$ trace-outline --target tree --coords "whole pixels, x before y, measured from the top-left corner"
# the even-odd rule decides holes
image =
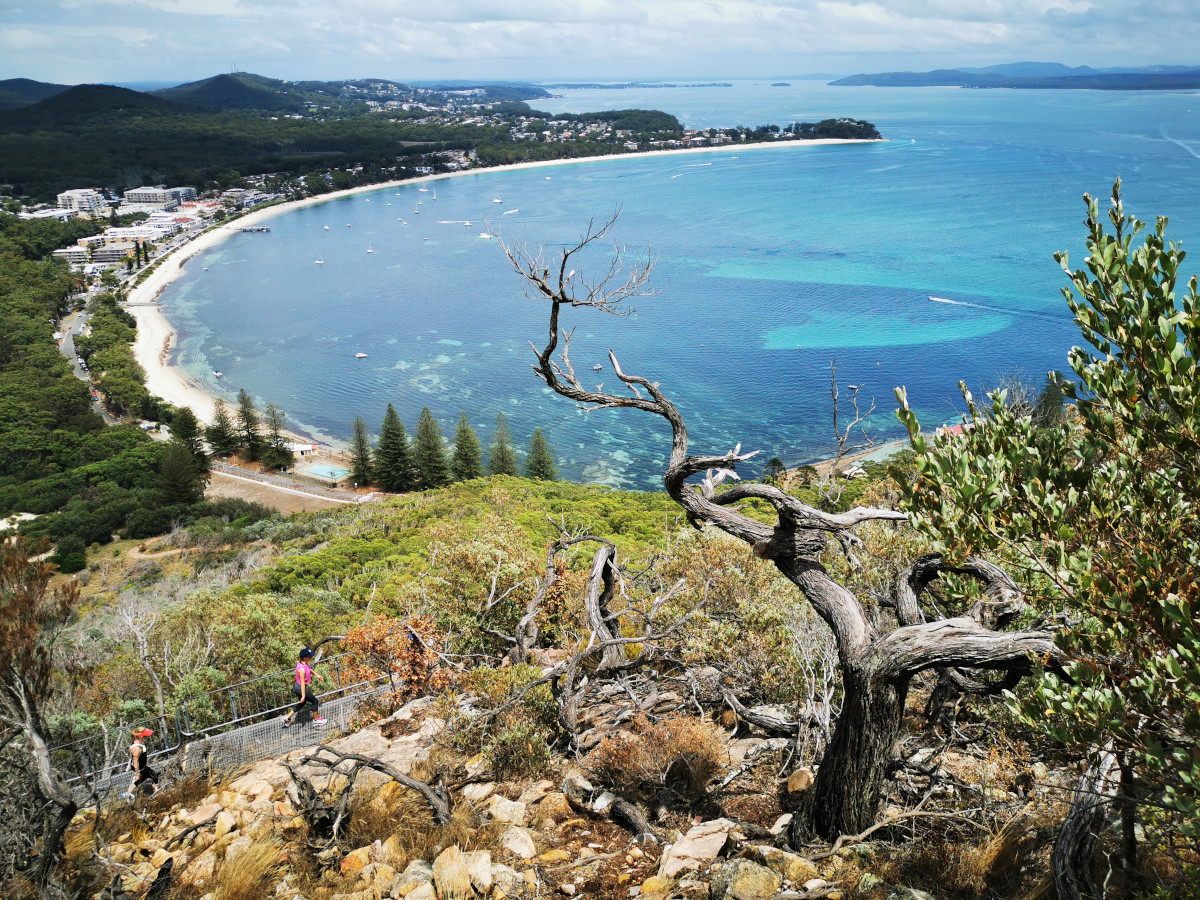
[[[286,414],[274,404],[266,405],[265,414],[268,433],[262,453],[262,461],[265,466],[274,469],[283,468],[292,464],[294,460],[294,453],[286,447],[288,442],[283,430],[286,425]]]
[[[391,403],[389,403],[383,421],[375,454],[376,481],[382,490],[393,493],[397,493],[412,490],[415,484],[415,479],[409,441],[403,424]]]
[[[469,423],[467,415],[463,410],[456,430],[453,455],[451,462],[451,470],[454,480],[465,481],[483,476],[481,443]]]
[[[738,447],[721,455],[690,455],[686,422],[656,380],[624,372],[614,351],[608,353],[616,377],[629,394],[584,389],[569,361],[570,331],[560,332],[560,315],[564,308],[583,308],[616,315],[626,314],[625,300],[650,294],[651,261],[626,267],[620,248],[600,279],[588,282],[576,267],[575,257],[609,233],[616,217],[599,227],[591,222],[579,241],[563,248],[555,260],[521,246],[501,244],[510,262],[531,287],[529,295],[549,303],[548,335],[544,346],[536,351],[535,373],[556,393],[584,407],[639,410],[666,418],[672,429],[672,448],[663,481],[668,494],[698,527],[715,527],[743,541],[793,583],[833,634],[841,664],[843,708],[824,752],[816,778],[792,824],[788,839],[798,847],[812,831],[827,838],[860,833],[874,823],[882,798],[893,749],[901,731],[906,696],[911,679],[923,670],[957,668],[1027,672],[1033,657],[1054,658],[1058,653],[1049,634],[1040,631],[1008,632],[994,630],[969,615],[939,620],[919,607],[923,589],[951,565],[938,556],[919,559],[903,577],[895,601],[901,627],[889,629],[853,593],[830,574],[820,558],[833,536],[853,562],[853,527],[868,521],[903,521],[908,516],[898,511],[857,507],[840,515],[815,509],[769,484],[745,483],[717,492],[739,463],[754,456]],[[1020,596],[1004,573],[980,560],[967,560],[953,569],[983,581],[1005,607],[1019,608]],[[745,515],[737,505],[753,497],[774,508],[774,524]],[[698,484],[688,479],[704,474]]]
[[[54,883],[52,867],[62,852],[65,832],[78,807],[69,788],[52,764],[41,710],[53,692],[53,652],[58,626],[64,625],[78,602],[79,583],[72,580],[53,590],[49,587],[54,566],[31,559],[23,538],[0,544],[0,748],[21,758],[20,772],[29,778],[28,785],[4,798],[25,802],[15,809],[5,803],[4,837],[0,839],[0,882],[9,882],[15,874],[24,872],[45,889]]]
[[[786,468],[782,462],[778,457],[773,457],[765,464],[763,475],[763,481],[767,483],[774,484],[778,483],[781,477],[786,474]]]
[[[369,440],[365,423],[361,416],[356,416],[353,423],[354,435],[351,448],[352,466],[352,477],[358,486],[366,486],[374,482],[374,468]]]
[[[1145,225],[1123,211],[1119,178],[1113,188],[1107,233],[1096,200],[1084,194],[1088,212],[1087,269],[1070,270],[1067,253],[1055,254],[1072,284],[1063,293],[1090,349],[1076,346],[1068,356],[1076,381],[1061,381],[1062,394],[1075,401],[1075,415],[1040,427],[1037,415],[1018,415],[1002,392],[993,393],[986,416],[964,389],[974,427],[956,441],[927,442],[902,396],[901,416],[912,435],[919,475],[906,494],[918,527],[941,542],[948,554],[1005,552],[1043,607],[1064,609],[1071,627],[1055,632],[1057,651],[1068,660],[1063,672],[1045,669],[1032,696],[1011,702],[1029,724],[1079,753],[1094,755],[1092,790],[1101,798],[1116,793],[1127,894],[1135,887],[1137,802],[1147,798],[1174,814],[1177,827],[1192,838],[1200,834],[1200,666],[1200,607],[1194,565],[1200,554],[1200,385],[1195,364],[1200,345],[1200,302],[1195,275],[1177,300],[1176,281],[1185,253],[1165,240],[1165,217],[1138,247],[1133,243]],[[1087,892],[1086,857],[1074,875]]]
[[[553,455],[540,427],[534,429],[531,439],[529,451],[525,465],[525,473],[527,477],[532,479],[552,481],[556,479],[558,474]]]
[[[516,476],[519,472],[516,452],[512,442],[512,436],[503,413],[497,415],[496,426],[489,452],[488,472],[492,475],[505,475]]]
[[[449,482],[449,469],[443,437],[439,427],[427,406],[420,413],[414,444],[414,461],[417,472],[418,487],[423,490],[442,486]]]
[[[214,403],[214,423],[206,428],[206,436],[214,454],[227,457],[236,453],[241,448],[241,441],[230,416],[227,405],[223,399],[217,398]]]
[[[173,437],[169,442],[159,470],[159,486],[168,504],[192,504],[204,498],[204,482],[199,474],[193,457],[186,445]]]
[[[238,394],[238,406],[237,417],[241,448],[245,451],[247,460],[253,462],[259,460],[263,449],[263,444],[259,429],[260,422],[254,401],[243,387]]]
[[[198,473],[207,481],[211,465],[208,455],[205,451],[202,438],[201,427],[193,411],[188,406],[183,406],[175,411],[170,427],[172,437],[186,447],[192,456]]]

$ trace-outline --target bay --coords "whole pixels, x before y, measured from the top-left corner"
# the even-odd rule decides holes
[[[929,428],[961,414],[960,379],[976,390],[1014,372],[1040,381],[1080,339],[1060,292],[1067,280],[1051,254],[1067,249],[1075,266],[1083,263],[1083,191],[1106,199],[1114,177],[1122,175],[1127,209],[1143,218],[1170,215],[1169,235],[1189,246],[1200,236],[1200,97],[1189,93],[840,88],[800,80],[788,87],[745,81],[726,88],[575,90],[534,105],[549,112],[638,107],[670,111],[691,127],[807,121],[842,115],[873,121],[889,141],[862,145],[724,149],[712,153],[625,158],[466,176],[355,195],[277,216],[268,234],[237,234],[193,262],[161,298],[179,338],[177,361],[213,392],[232,398],[239,387],[286,410],[295,427],[337,440],[347,439],[355,414],[376,428],[391,401],[411,431],[421,407],[428,406],[449,436],[464,409],[486,444],[497,412],[503,411],[520,443],[539,425],[547,433],[565,478],[638,488],[657,488],[670,442],[666,422],[630,411],[583,411],[551,393],[532,375],[530,342],[544,339],[546,309],[529,299],[490,232],[552,252],[578,238],[589,220],[621,211],[612,236],[632,254],[651,246],[659,294],[636,301],[637,317],[618,318],[572,309],[564,324],[576,327],[571,357],[586,383],[617,387],[605,351],[613,347],[625,369],[661,383],[688,421],[694,452],[723,452],[738,443],[791,464],[818,458],[832,447],[830,364],[835,361],[840,385],[857,384],[874,437],[899,437],[893,388],[901,384]],[[584,273],[604,270],[606,250],[584,259]]]

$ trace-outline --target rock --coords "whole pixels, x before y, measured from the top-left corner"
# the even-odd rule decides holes
[[[457,845],[445,849],[433,863],[433,879],[438,897],[442,900],[468,900],[471,896],[472,887],[471,874]]]
[[[470,876],[472,885],[480,896],[486,896],[490,890],[493,883],[491,852],[486,851],[472,851],[463,854],[463,859]]]
[[[795,853],[771,846],[755,845],[747,848],[747,855],[793,883],[800,884],[817,877],[820,873],[814,863]]]
[[[430,863],[423,860],[412,860],[401,875],[399,879],[393,886],[392,892],[394,897],[403,898],[413,895],[419,887],[431,884],[433,877],[433,868]]]
[[[782,880],[779,874],[748,859],[737,859],[725,863],[715,868],[710,890],[711,900],[732,900],[736,897],[742,900],[768,900],[778,889]]]
[[[672,897],[678,900],[710,900],[710,887],[708,883],[693,875],[689,875],[680,880],[676,885]]]
[[[462,789],[462,796],[473,803],[480,803],[487,799],[494,793],[496,786],[494,782],[487,782],[485,783],[477,783],[468,785]]]
[[[569,819],[574,815],[566,794],[559,792],[553,792],[546,795],[537,806],[538,815],[550,818],[560,822]]]
[[[582,805],[587,805],[596,790],[590,782],[577,772],[571,772],[564,779],[562,786],[562,792],[571,800]]]
[[[370,860],[371,847],[365,846],[356,849],[348,853],[342,860],[339,868],[343,877],[350,879],[357,878]]]
[[[223,810],[217,816],[214,828],[214,837],[219,840],[230,832],[236,830],[238,823],[237,817],[231,812],[227,810]]]
[[[814,774],[811,768],[804,767],[795,770],[789,776],[787,782],[787,787],[788,793],[793,795],[802,793],[808,790],[814,782]]]
[[[554,791],[554,787],[553,782],[543,779],[528,787],[518,796],[518,801],[524,803],[528,806],[538,803]]]
[[[592,810],[598,814],[604,814],[616,800],[616,795],[609,791],[604,791],[592,802]]]
[[[190,863],[184,870],[181,876],[181,880],[194,885],[203,885],[212,880],[216,865],[216,854],[210,850],[205,850]]]
[[[508,828],[501,837],[501,846],[511,853],[523,859],[531,859],[537,855],[536,845],[531,834],[524,828],[515,825]]]
[[[935,900],[930,894],[921,890],[912,888],[898,888],[888,895],[888,900]]]
[[[804,890],[809,892],[827,889],[832,886],[831,883],[819,877],[813,877],[803,883]]]
[[[673,883],[672,879],[659,876],[651,876],[642,883],[639,896],[644,896],[648,894],[664,894],[672,889]]]
[[[255,842],[253,837],[249,835],[240,835],[227,846],[225,850],[224,858],[226,862],[232,861],[243,852],[253,846]]]
[[[473,778],[487,769],[487,762],[481,753],[476,755],[467,760],[464,766],[468,776]]]
[[[492,864],[491,871],[494,886],[507,894],[517,894],[522,891],[526,883],[522,875],[512,868],[502,864]]]
[[[559,848],[555,848],[544,853],[537,857],[538,862],[549,864],[567,862],[573,858],[573,854],[566,850]]]
[[[658,875],[665,878],[673,878],[681,872],[689,870],[697,870],[708,864],[717,857],[725,846],[730,833],[735,827],[735,823],[728,819],[720,818],[694,826],[678,841],[667,849],[661,860]]]
[[[438,898],[432,882],[425,882],[415,887],[407,896],[407,900],[438,900]]]
[[[186,816],[184,820],[188,825],[198,825],[222,811],[220,804],[214,802],[205,804],[199,807],[193,812]]]
[[[568,896],[574,895],[576,892],[576,886],[571,883],[565,883],[559,886],[558,890],[562,893]]]
[[[866,872],[859,879],[856,889],[858,893],[863,894],[875,891],[883,887],[884,883],[882,879],[872,873]]]
[[[790,824],[793,818],[793,813],[785,813],[777,818],[773,825],[767,830],[773,835],[778,835],[784,832]]]
[[[376,896],[383,896],[390,893],[396,879],[396,872],[394,868],[386,863],[373,862],[365,866],[360,874],[361,878],[371,885],[372,891]]]
[[[526,818],[526,805],[518,801],[511,801],[499,796],[492,796],[485,809],[493,820],[503,823],[521,826],[525,824]]]

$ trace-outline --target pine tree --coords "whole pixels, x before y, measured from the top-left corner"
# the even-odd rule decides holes
[[[496,420],[496,427],[489,453],[488,473],[494,475],[506,475],[515,476],[519,474],[518,463],[515,449],[512,442],[512,436],[503,413],[499,413]]]
[[[356,485],[364,487],[374,482],[372,455],[366,425],[361,416],[356,416],[353,423],[354,435],[351,451],[352,461],[352,476]]]
[[[414,444],[414,460],[417,471],[417,482],[420,489],[437,488],[449,482],[449,468],[442,434],[428,407],[424,407],[420,414]]]
[[[244,388],[239,391],[237,416],[242,448],[244,449],[247,460],[252,462],[260,460],[263,447],[263,442],[259,430],[259,417],[252,398]]]
[[[287,440],[283,432],[286,422],[286,413],[273,403],[265,408],[265,420],[268,430],[268,434],[262,454],[262,462],[269,468],[282,468],[290,465],[294,460],[294,454],[287,447]]]
[[[451,471],[455,480],[465,481],[483,476],[482,449],[479,439],[469,423],[467,415],[463,410],[456,430],[453,455],[451,463]]]
[[[214,404],[214,423],[206,428],[206,436],[214,455],[229,457],[240,449],[241,443],[239,436],[234,427],[227,405],[223,399],[217,398]]]
[[[389,402],[381,428],[379,440],[375,452],[375,463],[377,483],[382,490],[393,493],[413,490],[415,483],[412,457],[408,438],[403,424],[393,406]]]
[[[529,451],[525,466],[526,476],[532,479],[554,481],[557,477],[557,470],[553,455],[540,427],[535,429],[531,439]]]
[[[159,485],[168,504],[191,504],[203,498],[204,486],[198,475],[192,455],[188,447],[178,440],[173,439],[168,442],[167,450],[160,465],[159,476]]]
[[[202,477],[206,480],[211,467],[209,458],[203,445],[201,426],[190,407],[185,406],[176,410],[172,419],[170,426],[172,436],[186,447],[192,455],[198,473],[202,473]]]

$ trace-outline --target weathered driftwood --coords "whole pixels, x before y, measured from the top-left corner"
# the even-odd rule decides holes
[[[697,528],[713,526],[747,543],[759,557],[770,560],[798,589],[833,633],[843,674],[844,705],[804,808],[794,821],[790,839],[797,844],[810,829],[827,838],[859,833],[873,824],[883,796],[887,767],[899,731],[910,679],[924,670],[951,668],[1027,671],[1033,658],[1051,659],[1058,653],[1048,632],[997,633],[969,617],[908,624],[887,633],[878,629],[857,597],[828,573],[819,557],[831,536],[848,549],[850,528],[868,521],[905,521],[905,514],[891,510],[858,508],[837,515],[820,511],[768,484],[740,484],[718,493],[717,488],[728,479],[736,479],[736,465],[754,456],[737,447],[725,454],[691,455],[684,418],[656,382],[624,371],[614,351],[607,354],[615,376],[628,394],[584,388],[569,358],[571,333],[561,331],[560,317],[564,307],[585,307],[612,314],[624,314],[623,300],[648,294],[652,262],[625,269],[620,249],[601,278],[586,283],[573,267],[573,259],[609,233],[616,216],[601,226],[590,225],[580,240],[551,261],[518,245],[501,242],[510,261],[529,286],[528,295],[549,303],[548,333],[545,342],[535,348],[534,373],[554,391],[586,409],[633,409],[662,417],[671,425],[671,452],[663,480],[667,492]],[[735,505],[750,498],[766,502],[776,510],[774,526],[740,513]],[[688,480],[703,475],[697,484]]]
[[[352,783],[357,772],[363,768],[371,769],[385,775],[402,785],[421,794],[428,804],[437,824],[444,825],[449,821],[451,814],[450,801],[443,788],[413,778],[375,758],[322,745],[305,755],[301,761],[304,764],[321,766],[346,777]],[[348,772],[338,768],[347,762],[353,763]]]

